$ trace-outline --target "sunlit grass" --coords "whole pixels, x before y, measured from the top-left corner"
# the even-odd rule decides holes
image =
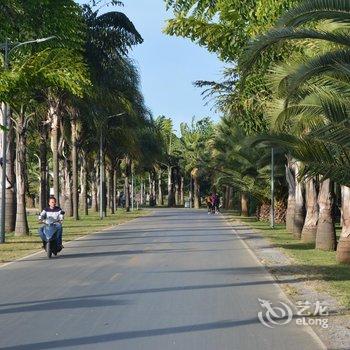
[[[66,217],[63,226],[64,230],[63,239],[64,242],[70,241],[87,234],[98,232],[108,227],[114,226],[141,216],[149,215],[149,211],[144,210],[129,212],[128,213],[123,210],[118,210],[116,214],[108,216],[102,220],[100,220],[97,213],[92,213],[87,216],[81,215],[79,221],[75,221],[70,217]],[[37,220],[37,216],[32,214],[28,216],[28,218],[30,229],[30,236],[19,237],[15,237],[14,234],[6,234],[6,244],[0,244],[0,263],[12,261],[37,251],[41,249],[41,241],[38,235],[39,224]]]
[[[269,223],[258,221],[254,218],[245,218],[228,213],[231,219],[243,222],[245,225],[257,230],[263,234],[274,246],[282,250],[288,255],[294,259],[295,263],[293,271],[305,275],[309,279],[318,283],[318,288],[321,290],[329,291],[345,306],[350,307],[350,265],[336,263],[336,254],[334,251],[330,252],[317,250],[314,249],[314,244],[304,243],[293,238],[292,234],[287,232],[284,225],[276,225],[275,229],[271,229]],[[338,236],[341,228],[337,227]]]

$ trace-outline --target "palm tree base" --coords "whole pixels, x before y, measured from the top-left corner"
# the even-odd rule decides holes
[[[301,234],[301,238],[302,242],[307,243],[315,243],[316,239],[316,237],[317,227],[304,227],[302,232]]]
[[[350,237],[346,237],[348,238],[340,238],[339,243],[338,241],[336,256],[337,262],[342,263],[350,264]]]
[[[293,237],[296,239],[300,239],[303,228],[304,222],[304,217],[303,213],[296,212],[294,216],[293,233]]]
[[[287,210],[286,217],[286,230],[290,233],[292,233],[294,230],[294,213],[295,212],[291,213]]]
[[[332,222],[326,221],[322,222],[319,221],[317,229],[316,238],[316,244],[315,248],[320,250],[329,251],[334,251],[336,248],[336,238],[334,226]]]

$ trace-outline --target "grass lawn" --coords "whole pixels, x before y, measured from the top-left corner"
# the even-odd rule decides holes
[[[148,215],[150,211],[144,210],[136,211],[127,213],[123,210],[118,210],[116,214],[107,216],[104,220],[100,220],[97,213],[92,213],[87,216],[81,216],[79,221],[74,221],[71,217],[66,217],[63,226],[63,241],[66,242],[91,233],[98,232],[107,227],[114,226],[138,217]],[[30,229],[30,235],[22,237],[15,237],[14,234],[6,234],[6,244],[0,244],[0,264],[14,260],[35,252],[41,249],[41,241],[38,235],[38,228],[40,224],[38,223],[36,215],[30,214],[28,218]]]
[[[295,263],[293,269],[296,273],[305,275],[307,279],[315,282],[318,290],[328,291],[340,301],[345,306],[350,308],[350,265],[340,264],[336,262],[335,252],[327,252],[314,249],[314,244],[303,243],[293,238],[293,236],[285,230],[285,225],[276,225],[276,229],[271,229],[268,223],[258,221],[254,218],[244,218],[239,216],[235,216],[228,213],[229,217],[234,220],[240,221],[263,234],[273,245],[283,250],[288,255],[294,259]],[[341,229],[337,228],[338,234]]]

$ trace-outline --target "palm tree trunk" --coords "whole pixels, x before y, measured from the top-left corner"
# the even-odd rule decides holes
[[[154,205],[156,205],[156,196],[157,198],[156,193],[156,175],[157,174],[153,173],[152,178],[152,196]]]
[[[131,171],[131,163],[129,157],[126,157],[125,164],[126,162],[125,175],[125,186],[124,184],[125,190],[125,209],[128,213],[130,210],[130,183],[129,179]]]
[[[17,211],[15,229],[15,236],[29,235],[29,228],[27,219],[26,208],[27,178],[26,177],[27,171],[26,166],[27,162],[26,157],[26,151],[27,147],[26,142],[26,120],[24,115],[21,112],[17,119],[16,132],[16,167],[17,189]]]
[[[345,263],[350,264],[350,187],[345,186],[341,186],[342,208],[342,229],[339,241],[337,247],[336,259],[340,263]]]
[[[173,170],[172,166],[169,165],[168,168],[168,191],[167,206],[172,208],[174,200],[173,185],[173,181],[172,170]]]
[[[80,190],[81,188],[80,195],[80,199],[79,204],[80,202],[80,208],[84,215],[88,215],[87,191],[87,166],[85,157],[85,153],[83,153],[81,157],[80,179]]]
[[[107,217],[107,180],[106,176],[104,176],[102,185],[103,191],[102,203],[103,207],[103,216],[106,217]],[[102,161],[105,162],[105,160]],[[105,163],[104,164],[105,166]],[[104,171],[105,173],[105,170]]]
[[[336,239],[334,223],[332,212],[333,202],[332,185],[331,180],[327,179],[322,181],[320,185],[320,189],[318,198],[319,212],[319,217],[317,226],[316,239],[316,249],[331,251],[334,251],[336,246]]]
[[[310,242],[315,243],[316,239],[318,216],[319,215],[318,210],[317,195],[315,179],[311,178],[306,180],[305,186],[306,192],[305,196],[306,198],[306,217],[301,236],[302,242]]]
[[[185,177],[181,176],[180,181],[180,205],[183,206],[184,206],[184,178]]]
[[[113,199],[113,203],[114,211],[117,211],[118,207],[117,189],[117,171],[116,166],[113,171],[113,188],[114,190],[112,195]]]
[[[40,127],[40,143],[39,148],[40,170],[40,196],[39,194],[40,211],[42,211],[47,205],[49,195],[48,172],[47,151],[48,153],[48,129],[44,123]]]
[[[189,203],[191,208],[193,208],[193,200],[194,196],[193,189],[194,189],[193,182],[193,178],[192,173],[190,177],[189,192]]]
[[[301,235],[304,223],[304,209],[303,186],[303,182],[298,180],[299,175],[301,166],[301,162],[295,162],[294,164],[295,184],[295,208],[294,215],[293,234],[294,238],[299,239],[301,238]]]
[[[78,208],[79,204],[78,199],[78,165],[77,142],[77,120],[75,115],[71,120],[71,137],[72,147],[71,151],[72,163],[72,195],[73,217],[75,220],[79,220],[79,213]]]
[[[247,194],[246,193],[242,193],[241,196],[241,215],[247,217],[249,216],[249,198]]]
[[[140,188],[141,186],[140,193],[140,199],[141,205],[144,205],[144,198],[145,200],[144,191],[144,182],[141,178],[141,183]]]
[[[15,190],[16,186],[15,163],[16,154],[15,147],[15,136],[16,138],[14,127],[11,118],[8,118],[8,122],[7,125],[8,129],[7,138],[7,148],[6,157],[7,161],[6,166],[6,179],[7,177],[6,186],[5,201],[6,205],[5,210],[5,232],[7,233],[15,231],[16,215],[16,195]],[[3,119],[3,114],[4,108],[1,108],[0,111],[1,115],[1,119],[0,124],[4,126]],[[2,144],[0,144],[0,154],[2,154]],[[0,192],[0,199],[1,197],[1,190]],[[0,129],[0,135],[2,132]],[[0,140],[2,140],[1,136]]]
[[[193,182],[194,198],[194,207],[195,209],[199,209],[201,207],[200,194],[200,187],[198,175],[198,169],[196,168],[194,169],[193,169],[191,173],[193,178]]]
[[[58,205],[60,205],[60,199],[59,176],[60,178],[59,169],[58,144],[59,130],[59,118],[58,113],[56,108],[50,105],[49,112],[49,118],[51,121],[51,135],[50,133],[51,141],[52,160],[53,168],[53,183],[54,195],[56,198]]]
[[[98,212],[99,210],[99,204],[98,206],[99,200],[99,185],[98,187],[99,179],[99,168],[95,161],[95,171],[93,172],[92,181],[92,208],[93,212]]]
[[[109,178],[109,192],[108,190],[109,196],[107,197],[109,197],[108,201],[109,203],[109,207],[111,214],[114,214],[115,212],[115,197],[114,178],[114,167],[112,166],[110,167]]]
[[[179,177],[179,172],[178,168],[176,168],[175,175],[175,205],[178,206],[180,202],[180,194]]]
[[[158,205],[163,206],[164,204],[163,194],[162,185],[162,173],[161,168],[158,172]]]
[[[96,181],[93,181],[93,195],[95,198],[95,200],[93,202],[94,210],[96,213],[98,212],[100,208],[99,206],[100,190],[100,186],[97,185],[100,183],[100,177],[99,169],[98,162],[95,162],[95,167],[94,180]]]
[[[296,189],[295,178],[292,167],[291,166],[289,161],[286,167],[286,178],[288,186],[288,200],[287,204],[286,223],[286,230],[291,233],[293,233],[294,229],[294,225],[295,219],[294,221],[295,209],[295,193]]]
[[[228,207],[228,201],[229,193],[228,192],[229,190],[227,185],[226,184],[223,188],[223,193],[222,204],[224,209],[227,209]]]
[[[228,197],[228,209],[233,209],[233,187],[229,186]]]
[[[124,181],[125,181],[124,185],[125,201],[125,208],[126,212],[129,212],[130,210],[130,189],[129,176],[127,175],[125,175]]]
[[[72,217],[73,215],[73,210],[72,199],[73,201],[72,194],[72,185],[70,168],[70,164],[69,160],[66,158],[64,159],[63,174],[64,174],[63,179],[64,183],[63,188],[64,208],[67,216]]]

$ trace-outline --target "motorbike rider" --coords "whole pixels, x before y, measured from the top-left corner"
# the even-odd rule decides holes
[[[63,231],[62,226],[62,222],[64,217],[64,213],[62,209],[56,205],[57,202],[55,197],[51,196],[49,199],[49,206],[47,207],[40,213],[39,218],[40,221],[50,218],[52,218],[56,221],[57,221],[55,224],[57,228],[57,242],[58,248],[60,251],[63,247],[62,242],[62,233]],[[45,226],[43,226],[39,228],[39,234],[43,241],[45,240],[44,231],[43,233],[44,227]]]

